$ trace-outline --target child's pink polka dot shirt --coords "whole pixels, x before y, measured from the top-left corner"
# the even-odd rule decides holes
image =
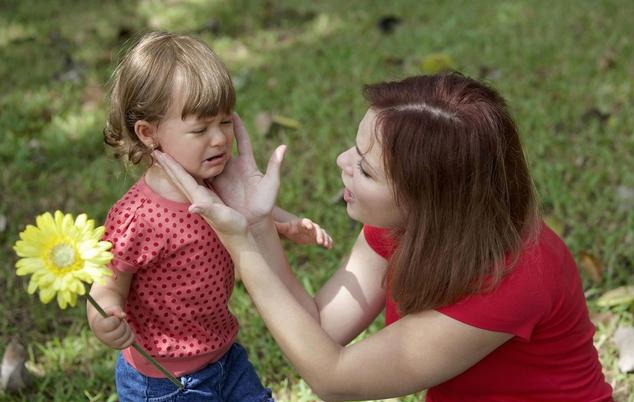
[[[234,284],[233,264],[228,253],[207,223],[199,216],[188,212],[189,204],[170,201],[154,193],[142,178],[110,209],[106,222],[105,240],[112,241],[114,257],[111,266],[114,270],[133,273],[126,308],[127,320],[136,336],[136,341],[142,346],[167,369],[178,376],[190,373],[221,357],[230,347],[238,333],[238,322],[228,309],[228,303]],[[154,377],[164,376],[131,347],[123,351],[126,361],[144,375]]]

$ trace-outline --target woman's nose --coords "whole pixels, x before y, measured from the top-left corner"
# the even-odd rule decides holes
[[[350,148],[339,155],[336,160],[338,167],[347,175],[351,175],[353,174],[353,170],[352,166],[350,162],[350,153],[352,149],[353,148]]]

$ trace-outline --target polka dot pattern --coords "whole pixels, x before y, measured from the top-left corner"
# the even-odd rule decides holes
[[[202,218],[187,211],[188,205],[165,200],[150,190],[141,179],[110,209],[106,222],[105,240],[113,242],[113,267],[117,270],[134,273],[126,306],[127,319],[137,337],[137,341],[152,355],[161,358],[184,358],[213,352],[223,348],[233,341],[238,330],[237,320],[227,308],[234,284],[233,264],[227,251],[220,242],[216,234]]]

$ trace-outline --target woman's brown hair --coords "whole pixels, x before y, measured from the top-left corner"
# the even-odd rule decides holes
[[[402,315],[450,304],[467,295],[493,289],[512,265],[523,244],[534,235],[539,223],[535,192],[516,127],[503,98],[493,88],[457,73],[446,73],[441,75],[412,77],[401,81],[366,86],[364,92],[371,108],[377,112],[376,135],[382,146],[384,166],[398,205],[405,213],[404,225],[393,232],[398,245],[391,259],[388,280],[394,298]]]
[[[182,118],[192,115],[199,117],[210,117],[222,113],[229,114],[234,109],[236,96],[230,75],[221,60],[204,42],[189,36],[163,32],[152,32],[144,35],[126,52],[112,75],[110,86],[110,109],[104,134],[104,142],[113,148],[117,157],[124,157],[134,164],[148,159],[152,150],[140,141],[135,133],[134,126],[137,121],[144,120],[151,123],[158,122],[164,117],[173,99],[176,85],[180,85],[181,92],[184,99]]]

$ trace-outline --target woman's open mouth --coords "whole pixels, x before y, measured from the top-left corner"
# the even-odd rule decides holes
[[[353,196],[351,192],[346,188],[344,186],[343,194],[343,198],[345,202],[349,202],[353,200]]]

